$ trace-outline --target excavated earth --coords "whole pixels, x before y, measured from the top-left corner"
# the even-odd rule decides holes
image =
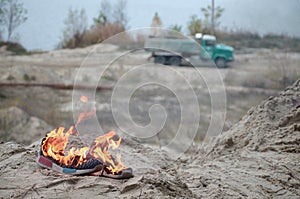
[[[259,105],[250,109],[246,115],[230,129],[223,133],[206,145],[199,146],[195,145],[179,159],[175,161],[171,160],[166,152],[141,144],[136,140],[125,138],[122,143],[123,158],[126,164],[133,168],[135,177],[128,180],[116,180],[107,178],[91,176],[72,176],[60,174],[38,167],[36,162],[40,141],[26,146],[10,142],[0,143],[0,198],[93,198],[97,197],[112,198],[220,198],[300,198],[300,79],[276,97],[270,97]],[[29,128],[50,128],[42,122],[38,122],[39,126],[33,126]],[[35,121],[37,118],[22,119],[25,126],[29,120]],[[22,114],[20,110],[13,108],[14,114]]]

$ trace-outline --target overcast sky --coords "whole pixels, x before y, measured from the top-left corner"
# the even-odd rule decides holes
[[[224,14],[221,19],[221,26],[230,29],[237,29],[248,30],[253,32],[257,32],[261,34],[270,33],[282,33],[300,37],[300,0],[215,0],[215,4],[225,8]],[[90,26],[92,23],[92,18],[98,15],[101,0],[50,0],[23,0],[24,5],[28,12],[28,20],[22,26],[17,29],[20,37],[20,41],[28,50],[36,49],[51,50],[59,43],[64,26],[63,22],[67,15],[70,7],[79,9],[84,8],[87,14]],[[191,15],[197,14],[202,18],[200,8],[210,4],[212,0],[174,0],[170,1],[166,0],[157,1],[141,0],[127,0],[127,13],[129,17],[129,28],[138,28],[150,26],[152,18],[157,11],[163,23],[164,27],[169,27],[173,24],[182,25],[186,34],[186,25]],[[111,0],[111,2],[116,2],[116,0]]]

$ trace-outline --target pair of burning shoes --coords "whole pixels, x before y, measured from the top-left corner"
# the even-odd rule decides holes
[[[85,175],[89,174],[101,176],[116,179],[125,179],[133,177],[133,173],[131,168],[127,168],[115,174],[111,173],[103,163],[99,160],[95,158],[92,158],[80,165],[76,167],[68,167],[60,165],[53,159],[49,157],[45,157],[42,153],[42,151],[40,151],[37,160],[37,164],[40,166],[60,173],[74,175]]]

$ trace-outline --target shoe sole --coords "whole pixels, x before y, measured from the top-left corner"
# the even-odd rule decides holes
[[[65,174],[76,175],[81,175],[91,173],[102,169],[103,165],[101,164],[99,164],[92,168],[86,169],[82,169],[68,168],[62,167],[53,162],[49,159],[48,158],[43,156],[39,154],[37,160],[37,164],[42,167],[45,168],[61,173]]]

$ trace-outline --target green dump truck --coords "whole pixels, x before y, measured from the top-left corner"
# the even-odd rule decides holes
[[[189,58],[193,57],[197,57],[204,61],[213,60],[219,68],[223,68],[227,67],[227,63],[233,60],[234,49],[232,47],[221,44],[217,44],[215,36],[209,35],[204,35],[197,33],[194,38],[189,39],[187,38],[158,37],[152,37],[146,40],[145,45],[145,49],[151,52],[155,63],[162,64],[168,64],[177,66],[182,65],[184,61],[189,62]]]

